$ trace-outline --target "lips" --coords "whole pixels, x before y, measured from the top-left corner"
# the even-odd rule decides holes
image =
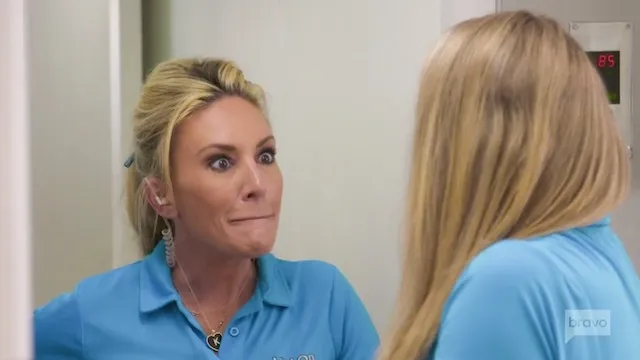
[[[262,215],[260,216],[248,216],[239,218],[231,219],[229,222],[233,224],[237,224],[245,222],[270,219],[274,216],[272,215]]]

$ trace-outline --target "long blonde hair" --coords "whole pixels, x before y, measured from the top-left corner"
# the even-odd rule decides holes
[[[125,186],[129,219],[138,236],[143,254],[149,254],[161,238],[161,232],[167,225],[164,221],[159,221],[156,212],[147,201],[142,184],[143,179],[148,176],[158,177],[170,190],[171,186],[170,167],[170,155],[172,135],[181,122],[196,112],[222,97],[231,96],[241,97],[258,107],[266,114],[264,91],[260,87],[246,80],[241,70],[232,62],[223,59],[207,58],[199,58],[169,60],[159,64],[149,75],[142,90],[133,118],[134,145],[133,160],[129,168]]]
[[[519,11],[494,14],[462,22],[449,31],[429,58],[421,78],[408,198],[407,234],[402,284],[396,325],[380,352],[382,360],[415,360],[423,357],[433,345],[439,329],[443,306],[458,277],[470,260],[489,245],[505,238],[521,239],[543,235],[591,223],[608,214],[625,198],[630,183],[630,166],[627,152],[609,106],[602,81],[578,43],[556,22],[546,17]]]

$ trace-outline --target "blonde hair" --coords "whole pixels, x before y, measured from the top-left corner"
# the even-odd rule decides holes
[[[524,239],[589,224],[607,215],[625,198],[630,183],[630,166],[627,152],[609,106],[602,81],[578,43],[553,20],[522,11],[494,14],[462,22],[450,30],[431,55],[422,75],[417,109],[408,200],[407,234],[402,284],[396,325],[380,352],[383,360],[412,360],[422,358],[432,348],[438,332],[444,304],[457,279],[471,259],[489,245],[505,238]]]
[[[222,97],[235,96],[243,98],[262,110],[266,114],[264,91],[257,85],[246,80],[241,70],[232,62],[226,60],[210,58],[198,59],[171,59],[159,64],[149,75],[145,83],[134,113],[133,123],[134,141],[133,162],[129,168],[126,181],[127,210],[130,221],[138,236],[143,254],[150,254],[161,238],[161,232],[169,225],[165,222],[159,221],[156,212],[147,201],[142,182],[148,176],[158,177],[167,188],[171,189],[170,156],[173,132],[184,120]]]

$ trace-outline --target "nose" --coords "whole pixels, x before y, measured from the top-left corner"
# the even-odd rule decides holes
[[[246,161],[243,171],[243,186],[241,194],[244,201],[250,201],[258,199],[264,196],[266,192],[266,187],[263,180],[262,172],[259,165],[254,161]]]

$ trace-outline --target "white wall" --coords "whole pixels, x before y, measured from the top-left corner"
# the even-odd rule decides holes
[[[31,293],[30,228],[28,152],[28,120],[26,52],[25,39],[25,0],[2,0],[0,4],[0,79],[0,228],[2,232],[0,239],[0,335],[0,359],[26,360],[31,358],[31,344],[30,340],[31,326]]]
[[[443,0],[441,6],[441,26],[442,30],[446,30],[459,22],[472,18],[496,12],[499,5],[500,0],[450,0]]]
[[[118,7],[110,8],[110,2],[123,3],[135,16],[135,4],[140,1],[124,0],[31,0],[28,8],[29,32],[29,62],[31,127],[30,131],[31,153],[33,225],[34,285],[35,305],[42,304],[61,292],[69,290],[82,278],[111,268],[114,263],[114,255],[124,251],[126,243],[121,207],[115,211],[121,190],[120,175],[115,164],[121,165],[125,157],[122,153],[123,142],[131,131],[127,120],[129,113],[141,82],[140,16],[117,19]],[[128,28],[126,42],[117,28],[112,30],[110,25],[134,27],[137,21],[138,39],[134,31]],[[110,23],[110,10],[116,10],[116,14]]]
[[[128,230],[121,224],[122,208],[114,210],[121,190],[119,175],[110,165],[123,161],[122,150],[130,135],[129,114],[141,83],[140,0],[30,0],[2,0],[0,5],[0,90],[0,228],[4,232],[0,239],[0,359],[32,360],[31,317],[33,307],[72,287],[81,278],[109,269],[121,252],[132,253],[123,242]],[[33,282],[32,275],[31,250],[33,250]],[[32,284],[36,299],[32,303]]]
[[[124,160],[130,155],[132,138],[132,114],[137,101],[143,78],[142,37],[142,8],[140,0],[109,0],[111,5],[109,14],[110,26],[110,77],[111,102],[112,188],[112,222],[113,226],[112,247],[112,266],[117,267],[129,263],[139,258],[139,247],[135,239],[133,230],[129,224],[124,205],[124,191],[123,184],[125,176]]]
[[[386,326],[399,283],[400,230],[407,176],[409,148],[415,98],[421,64],[428,51],[440,35],[442,18],[460,17],[455,8],[445,6],[447,14],[441,14],[440,1],[412,0],[327,0],[323,1],[199,0],[149,0],[145,2],[145,62],[147,68],[168,57],[215,56],[231,58],[239,63],[250,79],[263,85],[269,94],[272,121],[278,141],[279,159],[285,178],[283,210],[276,254],[290,259],[319,258],[338,265],[353,283],[363,298],[379,328]]]

